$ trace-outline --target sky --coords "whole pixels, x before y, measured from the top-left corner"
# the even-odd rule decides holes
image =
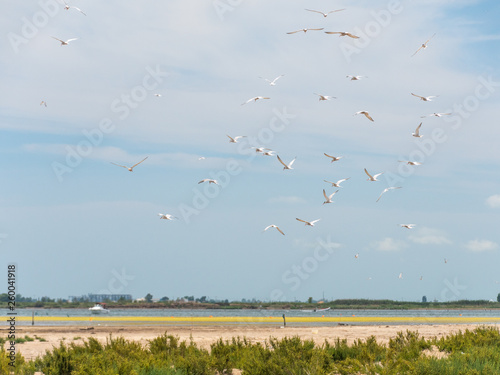
[[[16,291],[24,296],[62,298],[90,293],[124,293],[140,299],[150,292],[154,298],[191,296],[235,300],[255,298],[266,301],[360,298],[420,301],[424,295],[428,300],[495,299],[500,291],[500,238],[498,231],[500,208],[500,129],[496,123],[500,89],[500,52],[499,2],[478,0],[366,1],[285,0],[141,1],[72,1],[67,11],[59,0],[1,2],[0,45],[0,149],[2,153],[0,195],[0,262],[6,276],[8,264],[17,265]],[[275,150],[273,157],[258,154],[255,146]],[[346,31],[360,37],[337,36],[323,31]],[[329,196],[337,190],[332,204],[324,204],[323,188]],[[367,181],[366,169],[372,174],[383,173],[376,182]],[[284,170],[275,153],[287,164],[296,158],[291,170]],[[148,157],[131,172],[112,163],[130,166]],[[338,189],[325,182],[348,178]],[[326,16],[305,9],[323,11],[346,9]],[[312,228],[295,219],[318,220]],[[175,220],[161,220],[157,213],[172,214]],[[263,229],[276,224],[285,234]],[[197,183],[205,178],[216,179],[219,184]],[[367,110],[374,121],[354,113]],[[436,97],[426,102],[410,94]],[[420,138],[411,136],[421,122]],[[318,93],[336,98],[319,101]],[[343,157],[333,163],[325,154]],[[241,105],[257,96],[270,97]],[[304,28],[323,29],[287,34]],[[228,137],[246,136],[231,144]],[[364,76],[352,82],[347,75]],[[280,76],[273,87],[266,82]],[[399,224],[416,224],[411,230]],[[60,40],[76,39],[62,46]],[[437,118],[433,113],[451,113]]]

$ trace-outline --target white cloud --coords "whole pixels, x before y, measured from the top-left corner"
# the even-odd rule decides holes
[[[489,251],[494,250],[498,248],[498,244],[492,241],[475,239],[468,242],[465,246],[468,250],[476,252]]]
[[[429,245],[447,245],[453,242],[447,238],[445,234],[441,231],[435,229],[423,227],[417,230],[415,234],[413,234],[408,237],[412,242],[420,244]]]
[[[500,194],[496,194],[491,196],[486,199],[486,204],[492,208],[500,208]]]
[[[387,237],[380,241],[374,241],[371,245],[380,251],[397,251],[402,250],[402,249],[407,247],[407,244],[403,241],[398,240],[388,237]]]

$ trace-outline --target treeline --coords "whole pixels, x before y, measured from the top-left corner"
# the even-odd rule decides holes
[[[185,375],[189,374],[206,375],[235,374],[234,368],[246,375],[284,375],[295,374],[324,375],[328,374],[433,375],[500,374],[500,360],[499,356],[500,334],[497,328],[479,327],[472,331],[459,332],[442,338],[420,338],[418,332],[400,332],[386,344],[379,344],[373,336],[365,340],[357,340],[351,344],[339,338],[319,345],[312,340],[304,340],[297,336],[280,339],[270,338],[263,343],[255,343],[240,337],[225,341],[220,339],[207,350],[199,347],[193,342],[180,341],[178,337],[166,334],[149,341],[146,347],[137,342],[127,340],[121,337],[115,338],[109,337],[104,344],[92,337],[79,344],[72,342],[65,344],[61,341],[60,346],[47,351],[43,356],[28,362],[18,353],[15,360],[15,368],[10,367],[7,354],[0,353],[0,374],[33,374],[38,371],[46,375],[111,375],[118,374],[141,375]],[[2,345],[1,352],[5,350]]]

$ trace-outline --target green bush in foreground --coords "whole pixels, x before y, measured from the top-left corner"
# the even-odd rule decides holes
[[[33,361],[25,361],[21,354],[16,356],[15,374],[26,375],[39,371],[47,375],[191,375],[214,375],[231,374],[233,369],[240,369],[245,375],[270,375],[373,374],[385,375],[398,374],[445,375],[500,374],[500,334],[498,329],[481,327],[471,331],[460,332],[438,339],[423,339],[415,331],[400,332],[385,345],[377,343],[375,337],[356,341],[350,345],[344,340],[339,339],[319,345],[310,340],[303,340],[296,336],[282,339],[270,338],[263,343],[253,343],[246,339],[238,337],[228,341],[218,340],[207,350],[200,348],[191,340],[187,342],[166,333],[150,341],[146,347],[122,337],[115,338],[109,337],[104,344],[92,337],[79,344],[74,342],[62,343],[58,347],[46,352],[44,356]],[[7,355],[0,355],[0,374],[9,374],[13,369],[9,367]]]

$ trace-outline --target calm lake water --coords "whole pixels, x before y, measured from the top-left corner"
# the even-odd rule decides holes
[[[36,325],[49,325],[56,326],[86,324],[99,322],[101,317],[107,317],[101,321],[102,325],[131,324],[138,325],[148,325],[147,319],[138,322],[128,321],[122,317],[179,317],[186,318],[186,321],[166,322],[155,322],[151,320],[152,325],[174,325],[193,324],[190,318],[203,317],[240,317],[267,318],[271,317],[280,318],[285,314],[286,318],[301,317],[314,319],[322,317],[331,318],[328,322],[293,322],[288,325],[336,325],[343,322],[352,325],[361,325],[402,324],[415,325],[419,324],[476,323],[471,318],[477,319],[477,323],[500,324],[500,310],[495,309],[467,310],[333,310],[323,311],[303,310],[250,310],[198,309],[194,310],[184,309],[110,309],[110,314],[97,315],[91,314],[88,309],[16,309],[17,325],[31,325],[31,317],[34,312]],[[216,322],[194,323],[195,324],[212,324],[223,325],[246,324],[276,324],[276,319],[272,322]],[[7,326],[8,312],[4,310],[4,318],[1,325]],[[363,318],[377,318],[377,321],[363,321]],[[450,321],[432,321],[443,318],[451,318]],[[409,318],[403,321],[393,320],[396,318]],[[75,318],[75,320],[66,320],[66,318]],[[353,317],[357,317],[355,321],[351,321]],[[49,319],[54,316],[54,320]],[[382,320],[387,317],[387,321]]]

